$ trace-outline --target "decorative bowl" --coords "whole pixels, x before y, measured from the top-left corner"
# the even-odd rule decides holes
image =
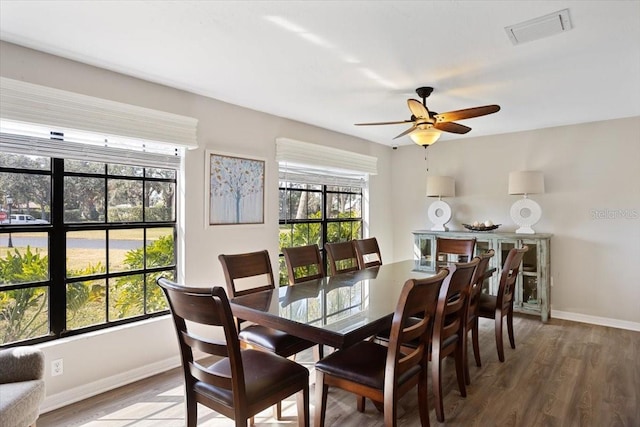
[[[475,226],[468,224],[462,224],[465,228],[471,231],[476,231],[480,232],[485,231],[491,231],[497,229],[502,224],[495,224],[491,226],[487,226],[489,227],[483,225]]]

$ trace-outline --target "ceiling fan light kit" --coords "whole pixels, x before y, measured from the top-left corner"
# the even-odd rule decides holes
[[[409,134],[410,139],[417,144],[426,147],[436,142],[440,137],[442,132],[447,132],[457,134],[465,134],[471,130],[471,128],[455,122],[456,120],[460,120],[492,114],[500,110],[500,106],[496,105],[489,105],[452,111],[440,114],[429,110],[426,105],[426,99],[433,91],[432,87],[425,86],[417,88],[416,92],[421,99],[422,97],[422,102],[414,99],[408,99],[407,104],[412,114],[410,120],[383,122],[361,123],[354,124],[358,126],[383,125],[404,124],[410,124],[412,126],[393,138],[396,139]]]
[[[432,231],[448,231],[446,225],[450,220],[452,216],[451,208],[447,203],[442,200],[442,197],[455,197],[455,182],[453,177],[445,176],[427,176],[427,186],[426,197],[438,197],[438,200],[434,202],[429,206],[427,214],[429,219],[433,224]]]
[[[517,234],[536,234],[532,227],[539,221],[542,215],[542,211],[540,205],[533,200],[528,198],[528,194],[540,194],[545,192],[543,173],[538,171],[521,171],[510,173],[508,191],[509,195],[523,195],[523,198],[518,200],[511,206],[510,213],[512,220],[520,227],[514,232]]]
[[[410,139],[417,144],[421,146],[427,146],[432,144],[436,142],[441,136],[441,132],[431,129],[417,129],[409,134]]]

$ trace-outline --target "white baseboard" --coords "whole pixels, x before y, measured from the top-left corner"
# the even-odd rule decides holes
[[[45,413],[111,390],[151,376],[156,375],[171,369],[181,366],[180,356],[176,356],[106,378],[101,379],[57,394],[46,397],[40,408],[40,413]]]
[[[634,331],[640,331],[640,323],[602,317],[588,315],[577,313],[552,310],[551,313],[551,317],[554,318],[579,322],[592,324]]]

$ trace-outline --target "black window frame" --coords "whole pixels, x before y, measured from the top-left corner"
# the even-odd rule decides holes
[[[339,187],[335,185],[317,184],[306,184],[290,180],[279,180],[279,198],[280,202],[279,225],[279,231],[283,225],[289,225],[293,227],[300,224],[320,224],[320,241],[318,244],[326,272],[327,270],[327,256],[323,245],[328,242],[328,230],[330,224],[342,223],[353,224],[359,223],[359,227],[358,234],[355,236],[350,232],[352,239],[358,238],[362,238],[364,220],[362,215],[364,206],[363,188],[359,187]],[[291,190],[296,191],[304,191],[321,195],[321,219],[311,218],[299,219],[293,218],[290,214],[283,218],[282,205],[283,198],[290,202],[291,198],[287,197],[286,193]],[[338,218],[330,217],[327,211],[327,195],[331,194],[355,196],[360,196],[360,217]],[[286,279],[286,267],[284,263],[284,255],[279,247],[279,281],[280,285],[289,285]],[[290,188],[289,184],[300,186],[295,188]],[[292,212],[292,208],[290,205],[287,212]],[[309,188],[311,185],[320,188]],[[341,240],[329,242],[332,243],[337,243]],[[343,188],[339,191],[335,188]],[[349,191],[343,189],[349,188]]]
[[[105,329],[165,315],[169,312],[169,307],[165,304],[166,309],[149,312],[147,304],[147,275],[168,272],[175,278],[178,274],[177,255],[177,197],[173,198],[173,218],[169,220],[146,221],[146,207],[142,201],[142,220],[138,222],[110,222],[108,218],[108,197],[107,186],[110,179],[121,179],[141,181],[144,189],[146,182],[158,182],[171,183],[177,191],[179,168],[167,166],[140,166],[143,171],[142,176],[119,175],[109,172],[109,165],[117,164],[112,162],[104,164],[104,173],[78,172],[64,172],[64,157],[50,157],[50,170],[17,168],[13,167],[0,167],[0,173],[16,173],[30,175],[47,175],[51,178],[50,224],[11,225],[5,224],[0,225],[0,236],[23,232],[46,232],[48,237],[49,280],[4,285],[0,287],[0,292],[22,289],[46,287],[48,297],[48,333],[35,337],[0,344],[0,348],[34,344]],[[104,180],[104,220],[100,222],[88,222],[64,223],[64,179],[69,176],[99,178]],[[81,276],[67,277],[66,253],[67,249],[67,232],[94,230],[105,231],[105,255],[106,269],[104,273]],[[93,280],[105,280],[105,321],[75,329],[67,329],[67,305],[66,296],[67,284]],[[145,254],[142,268],[115,272],[109,272],[109,231],[124,229],[143,229],[143,248]],[[109,319],[109,302],[108,297],[109,279],[135,275],[143,275],[143,313],[120,319]],[[155,228],[172,229],[173,247],[173,264],[156,267],[146,266],[147,231]],[[149,169],[175,170],[172,178],[151,176],[146,176]]]

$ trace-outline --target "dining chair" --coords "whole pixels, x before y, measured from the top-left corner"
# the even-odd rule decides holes
[[[297,393],[298,425],[309,426],[309,373],[306,368],[290,360],[271,353],[249,349],[241,349],[227,296],[222,287],[203,288],[185,287],[161,277],[156,281],[164,292],[170,307],[180,347],[186,394],[186,426],[193,427],[197,425],[197,403],[202,404],[234,420],[236,426],[246,427],[248,419],[292,394]],[[224,343],[216,338],[206,338],[202,328],[221,327],[225,338]],[[208,366],[200,360],[194,360],[194,351],[221,359]]]
[[[294,285],[298,283],[322,278],[326,276],[323,261],[317,243],[311,245],[292,247],[282,249],[288,274],[289,285]],[[314,356],[317,361],[324,356],[324,346],[319,344],[314,351]]]
[[[474,256],[474,251],[476,243],[476,238],[466,239],[457,239],[436,237],[436,255],[437,267],[446,266],[448,261],[447,255],[458,255],[454,262],[470,262]],[[445,259],[441,259],[442,256]]]
[[[325,272],[324,265],[317,243],[311,245],[283,248],[282,249],[288,274],[289,285],[293,285],[302,282],[325,277]]]
[[[393,316],[389,346],[384,346],[371,341],[362,341],[344,349],[337,351],[316,363],[315,427],[324,427],[328,389],[331,385],[358,395],[358,410],[362,412],[365,407],[365,397],[371,399],[384,413],[384,425],[388,427],[396,425],[398,399],[418,385],[418,407],[422,426],[429,426],[429,415],[427,397],[427,373],[428,333],[431,328],[442,282],[448,274],[448,270],[443,270],[436,275],[425,279],[412,279],[405,281]],[[404,349],[403,344],[410,341],[416,341],[418,345],[410,349]],[[406,322],[411,317],[420,317],[420,322]]]
[[[359,269],[357,256],[356,255],[353,241],[346,241],[348,242],[328,243],[325,244],[325,249],[327,256],[331,276],[338,274],[357,270]]]
[[[274,278],[268,251],[264,250],[255,252],[236,254],[221,254],[218,258],[224,270],[227,292],[232,298],[275,288]],[[290,357],[306,349],[313,347],[315,343],[263,325],[255,324],[241,328],[242,319],[236,319],[239,339],[241,347],[271,352],[283,357]],[[281,417],[281,406],[279,402],[276,406],[274,416],[278,421]],[[239,289],[239,282],[250,281],[252,286]]]
[[[434,323],[432,336],[430,357],[431,365],[431,373],[437,420],[441,422],[445,421],[442,388],[442,362],[444,358],[450,355],[454,357],[458,386],[462,397],[466,397],[466,388],[464,374],[464,363],[465,359],[463,353],[464,347],[463,343],[464,337],[466,303],[470,290],[472,279],[480,259],[475,259],[467,263],[455,263],[451,268],[451,272],[443,284],[440,293]]]
[[[515,296],[516,283],[518,274],[524,255],[528,250],[528,245],[518,249],[517,247],[510,250],[503,264],[499,283],[498,292],[495,296],[484,294],[480,294],[478,316],[495,320],[495,334],[498,357],[501,362],[504,362],[503,333],[503,317],[506,317],[507,327],[510,344],[512,349],[516,349],[513,328],[513,307]]]
[[[468,343],[467,338],[470,330],[472,334],[472,343],[475,361],[477,367],[481,367],[481,362],[479,348],[478,314],[479,306],[479,299],[482,292],[482,287],[484,282],[491,277],[495,269],[488,269],[491,258],[495,255],[495,251],[492,249],[487,252],[478,256],[479,261],[471,281],[471,285],[465,311],[465,327],[463,343],[464,364],[465,372],[465,383],[470,386],[470,377],[467,347]]]
[[[376,237],[371,238],[353,240],[356,255],[358,262],[359,269],[361,269],[383,265],[380,251]]]

